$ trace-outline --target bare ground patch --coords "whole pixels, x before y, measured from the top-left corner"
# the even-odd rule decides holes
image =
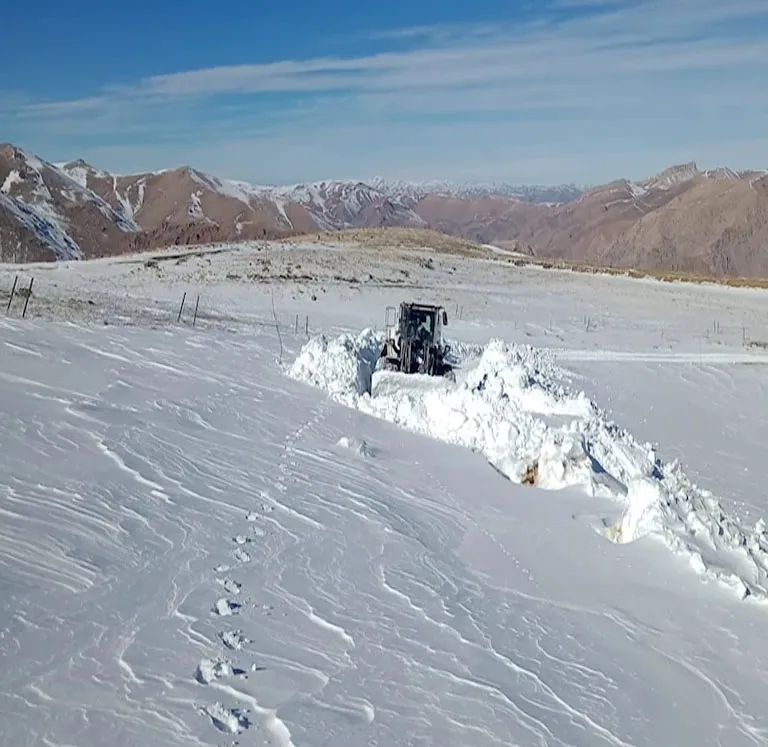
[[[430,229],[389,227],[383,228],[352,229],[311,233],[282,240],[281,243],[352,243],[364,249],[381,250],[428,249],[438,253],[456,255],[465,257],[492,258],[496,256],[493,252],[471,241],[449,235]]]
[[[676,282],[700,284],[708,283],[733,287],[758,288],[768,288],[768,278],[704,275],[679,271],[663,270],[646,270],[621,268],[604,265],[596,265],[573,261],[540,257],[521,258],[517,257],[507,257],[506,262],[518,266],[536,266],[546,269],[570,270],[576,272],[621,276],[637,279],[649,278],[665,282]],[[501,262],[504,258],[497,257]]]

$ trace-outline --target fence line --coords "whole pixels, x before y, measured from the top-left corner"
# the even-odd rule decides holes
[[[287,338],[308,340],[313,332],[309,313],[301,313],[289,308],[282,312],[273,289],[270,294],[269,309],[262,318],[248,313],[239,314],[236,308],[230,308],[229,298],[208,298],[191,288],[180,292],[178,304],[169,298],[143,304],[140,299],[109,298],[107,304],[95,302],[87,297],[87,289],[73,291],[73,295],[46,294],[47,278],[42,281],[42,289],[38,278],[18,274],[12,277],[8,275],[6,289],[0,286],[0,298],[7,296],[6,313],[23,319],[31,317],[105,323],[147,323],[153,326],[175,322],[205,329],[212,325],[229,323],[246,328],[259,326],[274,329],[279,347],[279,361],[285,357]],[[697,340],[748,348],[768,347],[768,314],[739,318],[732,315],[721,318],[714,314],[709,320],[688,318],[631,320],[598,312],[592,304],[586,313],[574,310],[559,317],[548,314],[548,319],[509,318],[509,331],[524,332],[528,337],[540,333],[557,336],[576,334],[610,334],[625,331],[644,336],[650,344],[655,337],[658,344],[669,345]],[[472,325],[473,311],[483,317],[483,309],[470,309],[454,302],[454,321]],[[362,319],[363,326],[374,327],[371,319]],[[322,300],[317,306],[321,316],[324,305]],[[194,293],[195,303],[190,303]],[[17,302],[23,298],[23,306]]]
[[[17,290],[20,276],[16,275],[13,282],[9,295],[8,302],[6,306],[6,314],[8,315],[11,310],[13,302],[17,296],[25,298],[21,316],[24,319],[27,313],[35,279],[34,276],[30,277],[29,287],[23,288]]]

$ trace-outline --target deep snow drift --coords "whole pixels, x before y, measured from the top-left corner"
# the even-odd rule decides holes
[[[492,339],[478,356],[465,362],[455,381],[374,371],[382,336],[366,329],[357,336],[346,334],[329,340],[323,334],[308,341],[288,371],[291,377],[324,389],[336,401],[416,432],[483,453],[493,467],[514,482],[550,489],[578,487],[592,494],[618,499],[625,509],[617,522],[606,521],[600,529],[606,538],[621,544],[647,537],[662,539],[670,549],[687,558],[694,570],[731,587],[741,598],[768,599],[768,538],[762,518],[754,527],[745,527],[724,512],[715,496],[691,483],[678,462],[662,463],[651,444],[642,444],[614,423],[581,391],[574,391],[567,383],[568,374],[537,350]]]

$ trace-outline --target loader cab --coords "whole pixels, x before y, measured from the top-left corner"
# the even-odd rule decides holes
[[[443,306],[403,302],[399,305],[399,311],[394,307],[387,307],[385,321],[385,338],[380,354],[380,365],[389,369],[407,373],[424,373],[443,376],[452,375],[452,369],[445,359],[451,348],[444,343],[443,334],[443,327],[447,325],[447,314]]]
[[[443,307],[411,303],[402,303],[400,307],[399,330],[402,337],[406,339],[417,339],[424,343],[442,345],[443,341],[443,326],[447,325],[447,313]]]

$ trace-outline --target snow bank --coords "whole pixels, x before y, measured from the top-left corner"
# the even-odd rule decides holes
[[[289,371],[289,376],[325,390],[333,397],[343,400],[345,404],[353,405],[355,397],[370,391],[372,378],[383,340],[382,336],[367,328],[356,337],[346,334],[329,340],[323,335],[310,339],[305,345]]]
[[[651,536],[661,540],[672,550],[687,557],[693,568],[704,576],[726,584],[742,597],[768,599],[768,540],[762,524],[747,529],[726,515],[716,498],[692,484],[677,461],[664,466],[651,445],[638,443],[630,433],[617,427],[583,392],[571,390],[566,384],[567,373],[534,348],[491,340],[478,356],[464,362],[455,382],[429,377],[374,371],[381,339],[367,329],[357,336],[345,335],[329,340],[324,335],[308,341],[289,370],[290,377],[325,390],[334,400],[410,430],[477,451],[511,481],[551,490],[577,486],[592,495],[606,495],[621,501],[625,508],[621,519],[604,530],[607,538],[620,544]]]

